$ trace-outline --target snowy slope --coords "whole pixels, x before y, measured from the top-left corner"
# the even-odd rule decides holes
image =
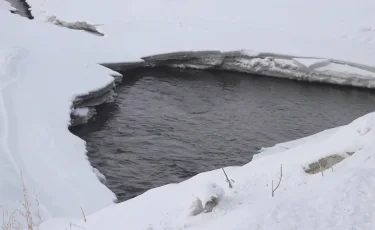
[[[103,1],[99,0],[63,1],[29,0],[33,15],[39,20],[45,21],[48,16],[55,16],[59,19],[70,22],[83,21],[99,25],[99,29],[120,49],[126,50],[128,55],[138,57],[154,54],[186,50],[219,50],[224,51],[244,49],[249,49],[264,52],[282,53],[297,56],[313,56],[323,58],[337,59],[375,66],[374,56],[375,50],[375,2],[370,0],[363,0],[359,2],[351,0],[340,0],[304,2],[297,0],[280,1],[270,0],[237,0],[233,1],[219,0],[157,0],[125,1],[117,0]],[[115,61],[129,61],[124,57]]]
[[[67,47],[63,49],[57,45],[61,42],[59,29],[43,23],[32,23],[28,20],[9,13],[0,9],[0,21],[4,23],[0,27],[0,158],[0,205],[10,212],[16,209],[21,209],[20,202],[23,198],[21,175],[29,191],[29,197],[34,203],[34,193],[37,194],[40,204],[40,211],[43,219],[59,216],[81,216],[81,206],[88,214],[113,203],[115,196],[108,188],[101,184],[95,175],[86,157],[85,142],[69,132],[67,128],[70,121],[70,108],[75,97],[97,89],[113,81],[109,74],[112,72],[77,54]],[[82,34],[77,34],[77,39]],[[64,35],[70,34],[64,31]]]
[[[229,178],[233,180],[234,189],[230,189],[221,170],[216,170],[200,174],[182,183],[163,186],[149,191],[135,198],[108,208],[87,217],[87,222],[81,221],[72,222],[88,230],[111,229],[203,229],[207,230],[220,229],[332,229],[336,230],[349,229],[371,230],[375,224],[375,220],[373,215],[375,208],[375,197],[373,193],[375,186],[375,150],[375,113],[371,113],[358,119],[347,125],[299,140],[284,144],[290,149],[278,151],[280,145],[263,151],[277,151],[273,154],[268,154],[253,161],[242,167],[225,168]],[[343,155],[346,159],[321,173],[309,174],[304,171],[307,165],[320,159],[334,154]],[[203,201],[216,194],[219,188],[222,197],[217,207],[210,213],[201,213],[192,217],[191,212],[197,198]],[[64,229],[65,225],[57,224],[55,219],[42,224],[42,229]],[[273,179],[276,185],[280,176],[280,164],[283,168],[281,183],[273,198],[271,195],[271,184]],[[347,152],[355,153],[348,157]]]
[[[328,2],[320,0],[309,3],[302,3],[298,0],[278,1],[272,0],[260,1],[252,0],[220,1],[208,0],[203,1],[193,0],[186,1],[166,0],[121,1],[117,0],[105,1],[97,0],[93,1],[83,0],[78,2],[72,0],[62,1],[29,0],[32,11],[37,20],[47,21],[51,16],[67,24],[77,22],[86,22],[96,27],[105,37],[107,48],[96,52],[104,54],[100,57],[106,62],[129,62],[148,55],[179,51],[199,51],[206,50],[231,51],[247,49],[262,53],[262,57],[272,57],[287,53],[295,62],[287,62],[283,59],[275,59],[275,65],[292,68],[286,71],[275,70],[259,72],[252,70],[253,63],[247,60],[236,60],[238,64],[233,70],[246,69],[247,72],[270,76],[373,88],[375,87],[375,68],[370,69],[375,63],[375,16],[375,2],[367,0],[362,0],[360,4],[351,0],[335,0]],[[325,59],[331,60],[332,64],[323,69],[314,68],[324,63]],[[364,69],[353,68],[345,62],[364,64]],[[270,66],[269,61],[255,60],[254,65]],[[184,67],[196,67],[193,65],[184,65]],[[336,61],[345,61],[343,64]],[[97,13],[100,8],[102,13]]]

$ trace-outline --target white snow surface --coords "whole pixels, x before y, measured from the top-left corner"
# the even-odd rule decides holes
[[[351,67],[351,66],[333,63],[329,63],[329,64],[322,67],[316,68],[315,71],[323,72],[333,75],[335,74],[343,76],[348,75],[346,76],[353,75],[351,76],[355,75],[355,78],[359,79],[362,78],[375,78],[375,73],[373,72],[368,71],[356,68]]]
[[[104,209],[87,217],[87,222],[76,219],[73,223],[88,230],[116,229],[195,229],[209,230],[218,229],[292,229],[318,229],[349,230],[353,229],[370,230],[375,226],[374,212],[375,208],[375,196],[373,192],[375,188],[375,113],[371,113],[355,120],[350,124],[298,140],[279,145],[264,150],[260,157],[241,167],[230,167],[225,169],[229,177],[233,182],[234,189],[229,188],[221,169],[200,174],[179,184],[172,184],[153,189],[133,199]],[[307,174],[303,169],[306,164],[312,163],[321,158],[335,154],[341,154],[347,152],[355,153],[321,174]],[[216,187],[223,189],[221,200],[211,213],[202,213],[196,216],[189,215],[189,210],[198,198],[203,200],[209,194],[215,194]],[[65,229],[67,225],[55,223],[59,220],[51,220],[42,224],[41,229]],[[274,197],[271,196],[271,185],[273,179],[275,186],[279,179],[281,165],[283,166],[282,179]],[[207,193],[212,184],[216,185],[212,191]],[[289,149],[278,149],[284,145]],[[274,154],[264,154],[271,150]]]
[[[85,142],[69,132],[67,128],[70,122],[70,108],[75,97],[103,87],[113,81],[109,70],[96,64],[79,53],[74,54],[73,49],[84,51],[85,47],[81,44],[66,46],[61,39],[69,41],[69,33],[43,23],[34,22],[0,9],[0,155],[0,205],[10,212],[16,209],[21,209],[20,201],[23,197],[21,178],[21,173],[29,194],[30,199],[34,202],[34,193],[38,195],[42,219],[61,216],[81,216],[81,206],[88,214],[112,204],[115,196],[108,188],[101,184],[93,172],[86,155]],[[84,34],[72,34],[71,39],[75,36],[84,40]]]
[[[347,125],[302,139],[280,144],[265,150],[254,160],[243,167],[230,167],[225,169],[229,177],[234,180],[234,188],[230,190],[221,169],[204,173],[179,184],[172,184],[151,190],[140,196],[120,204],[113,205],[114,194],[99,181],[87,159],[84,141],[68,132],[70,108],[75,97],[96,90],[113,81],[112,72],[95,63],[140,61],[141,56],[178,51],[205,50],[230,51],[244,49],[243,55],[261,56],[268,53],[292,55],[293,61],[276,59],[287,65],[319,66],[318,70],[339,75],[344,72],[353,78],[374,78],[370,66],[375,69],[375,2],[370,0],[340,0],[303,2],[298,0],[279,1],[275,0],[256,1],[252,0],[147,0],[137,1],[107,0],[65,0],[28,0],[36,20],[31,21],[9,13],[9,3],[0,3],[0,205],[10,211],[19,208],[23,196],[20,173],[32,199],[34,193],[38,195],[43,224],[40,229],[70,229],[69,222],[88,229],[259,229],[371,229],[375,226],[373,192],[375,188],[374,147],[375,114],[369,114]],[[308,175],[302,170],[309,164],[323,157],[335,154],[346,156],[347,151],[356,153],[322,174]],[[101,37],[52,25],[45,22],[50,15],[66,21],[84,21],[97,26],[106,36]],[[190,216],[188,210],[197,199],[207,200],[211,194],[223,196],[213,212]],[[324,67],[319,65],[322,59],[334,59],[366,65],[365,69],[354,70],[346,64],[330,63]],[[283,178],[275,197],[271,198],[271,180],[278,181],[281,163],[283,167]],[[81,221],[81,207],[87,215],[87,222]]]
[[[131,0],[126,1],[118,0],[82,0],[78,1],[72,0],[61,1],[53,0],[28,0],[33,14],[37,20],[45,21],[50,15],[66,21],[84,21],[97,26],[107,37],[106,39],[118,49],[127,52],[121,56],[107,55],[103,57],[111,56],[112,60],[119,57],[116,61],[123,62],[130,55],[135,58],[148,55],[187,50],[217,50],[226,51],[248,49],[263,52],[283,53],[296,56],[303,56],[332,59],[336,59],[375,66],[375,2],[370,0],[355,1],[351,0],[332,0],[328,2],[324,0],[305,2],[294,0],[281,1],[273,0],[237,0],[233,1],[219,0],[143,0],[139,1]]]
[[[14,6],[13,8],[10,3],[6,1],[0,1],[0,10],[5,10],[3,9],[8,10],[14,10]]]

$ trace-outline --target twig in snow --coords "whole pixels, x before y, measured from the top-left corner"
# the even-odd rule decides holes
[[[82,208],[83,207],[80,207],[83,215],[84,221],[87,222],[85,214]]]
[[[280,169],[280,174],[279,181],[276,187],[274,189],[273,183],[273,179],[272,182],[272,197],[274,197],[274,195],[275,191],[279,188],[282,178],[283,174],[282,173],[282,163]]]
[[[37,215],[39,219],[40,224],[42,221],[41,215],[40,212],[40,203],[38,198],[34,190],[34,196],[37,207]]]
[[[228,182],[229,186],[229,188],[233,188],[232,183],[231,185],[231,181],[228,177],[223,167],[222,170],[224,174],[226,177],[226,181]]]
[[[27,225],[27,229],[30,230],[34,230],[33,226],[34,224],[31,212],[32,205],[28,196],[28,193],[27,188],[22,175],[22,171],[20,175],[21,177],[21,179],[23,190],[24,201],[20,201],[20,202],[25,210],[21,211],[19,209],[19,213],[25,218]]]
[[[17,220],[17,213],[18,212],[14,211],[11,213],[10,213],[5,209],[1,206],[0,207],[2,210],[2,216],[3,220],[1,226],[1,230],[8,230],[17,229],[21,228],[21,226],[19,222]]]
[[[71,222],[69,223],[70,227],[70,230],[72,229],[72,226],[75,227],[83,229],[85,229],[85,228],[74,224]]]

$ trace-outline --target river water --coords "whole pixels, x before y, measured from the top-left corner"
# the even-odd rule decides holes
[[[107,186],[116,193],[120,201],[134,197],[149,189],[169,183],[179,182],[199,173],[225,166],[242,165],[250,161],[253,155],[262,147],[306,136],[333,127],[346,124],[358,117],[374,110],[375,106],[375,94],[369,90],[295,81],[227,72],[209,72],[189,70],[153,69],[128,72],[124,78],[123,84],[117,87],[117,97],[114,103],[100,106],[95,120],[87,124],[73,129],[73,133],[87,141],[90,161],[92,165],[100,170],[107,178]]]

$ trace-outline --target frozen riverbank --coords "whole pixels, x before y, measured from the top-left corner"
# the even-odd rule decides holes
[[[0,204],[10,211],[22,208],[18,201],[23,199],[23,190],[20,181],[20,171],[30,192],[38,195],[41,207],[42,221],[56,217],[81,217],[81,207],[88,216],[113,203],[115,197],[96,177],[87,159],[84,141],[69,133],[70,113],[78,116],[92,112],[89,107],[98,102],[88,102],[75,107],[73,102],[79,96],[98,91],[114,83],[113,72],[95,63],[105,63],[141,61],[140,56],[185,50],[220,50],[224,52],[244,48],[270,52],[265,56],[248,52],[244,57],[234,56],[221,63],[223,68],[280,76],[287,76],[286,70],[295,70],[304,78],[318,80],[321,74],[328,83],[327,76],[334,76],[332,82],[371,87],[372,68],[350,64],[357,63],[368,66],[375,66],[374,2],[366,0],[359,3],[350,0],[328,2],[321,0],[309,3],[292,0],[286,2],[237,0],[236,2],[207,0],[177,1],[162,0],[158,1],[54,1],[29,0],[35,20],[29,20],[10,13],[11,7],[5,2],[0,2],[0,83],[1,91],[0,118],[0,147],[1,151]],[[293,191],[293,196],[301,195],[307,203],[301,203],[289,196],[277,202],[275,207],[286,206],[291,212],[265,216],[264,223],[274,224],[281,221],[283,216],[287,216],[291,222],[301,220],[302,213],[319,219],[312,219],[311,226],[321,223],[318,227],[327,228],[330,221],[322,221],[332,213],[324,212],[317,215],[311,211],[300,212],[287,205],[294,202],[295,207],[310,208],[305,189],[319,197],[320,185],[333,184],[348,191],[339,195],[351,194],[362,199],[349,202],[352,211],[338,213],[345,218],[341,223],[337,214],[332,220],[338,223],[355,224],[361,229],[367,229],[363,224],[372,223],[373,217],[364,215],[352,217],[357,213],[371,213],[372,196],[364,195],[372,184],[372,168],[361,157],[372,159],[372,155],[364,150],[368,148],[368,139],[373,133],[355,123],[339,134],[345,145],[332,142],[332,146],[346,146],[352,151],[350,144],[363,148],[341,164],[354,164],[340,178],[316,180],[316,187],[302,187]],[[156,206],[149,207],[159,192],[151,191],[145,195],[107,210],[120,210],[117,226],[144,227],[148,223],[155,229],[174,224],[168,221],[187,207],[178,201],[174,207],[163,206],[181,190],[176,189],[163,196],[166,202],[160,204],[164,209],[160,211]],[[277,178],[281,154],[269,163],[269,171],[250,170],[261,175],[242,174],[238,177],[228,169],[229,176],[245,188],[239,194],[245,198],[232,200],[254,206],[254,200],[259,195],[259,201],[267,201],[262,198],[263,188],[252,178],[259,178],[266,181]],[[52,15],[67,22],[85,21],[98,27],[106,35],[101,37],[79,31],[75,31],[44,22]],[[300,165],[326,153],[316,148],[307,161],[300,161],[293,166],[285,165],[285,177],[292,182],[280,185],[286,189],[292,189],[293,183],[308,176],[301,172]],[[239,205],[239,209],[225,209],[224,213],[235,210],[214,224],[225,224],[226,218],[243,210]],[[334,196],[331,200],[321,200],[323,204],[343,210]],[[137,219],[133,216],[141,213],[148,206],[150,219]],[[224,189],[225,183],[219,170],[217,184]],[[321,57],[319,60],[294,59],[305,56]],[[184,67],[192,65],[190,60],[176,63]],[[258,217],[256,213],[244,208],[247,216]],[[335,191],[334,187],[326,186],[321,195],[329,195],[327,188]],[[199,226],[184,220],[176,224],[187,223],[186,227]],[[161,56],[149,58],[146,62],[160,61]],[[210,174],[202,174],[209,181],[216,181]],[[192,190],[186,190],[182,198],[190,197]],[[269,202],[263,206],[271,210],[274,203]],[[130,212],[122,210],[121,206],[133,208]],[[273,53],[291,54],[280,58]],[[363,127],[372,127],[372,119]],[[303,146],[308,150],[298,150],[307,154],[310,146]],[[108,218],[103,218],[101,223],[108,224]],[[99,94],[99,102],[107,101]],[[357,129],[364,138],[357,138]],[[262,160],[249,163],[261,165]],[[135,220],[124,224],[122,220]],[[331,60],[342,60],[346,62],[340,63]],[[355,191],[355,186],[364,189]],[[272,227],[258,222],[263,227]],[[362,160],[365,168],[359,166]],[[345,200],[351,197],[337,197]],[[361,120],[367,121],[370,115]],[[256,212],[262,215],[267,211]],[[363,206],[367,210],[359,210]]]
[[[34,22],[10,13],[7,8],[0,8],[0,21],[3,22],[0,27],[0,90],[0,156],[1,162],[0,185],[0,204],[2,208],[10,213],[16,210],[24,210],[20,202],[25,195],[21,181],[21,174],[28,191],[28,195],[32,203],[31,212],[34,216],[35,224],[50,218],[60,216],[77,216],[81,215],[80,207],[86,212],[91,213],[114,203],[116,198],[112,192],[99,181],[87,159],[85,146],[85,142],[69,132],[71,108],[75,108],[73,104],[86,106],[88,104],[78,104],[84,101],[84,95],[92,95],[114,84],[114,78],[110,76],[113,72],[90,61],[86,61],[77,54],[74,59],[68,49],[53,49],[63,44],[56,37],[65,37],[65,33],[59,34],[59,28]],[[39,205],[36,204],[34,194],[38,195]],[[19,222],[24,223],[22,216],[18,215]],[[37,216],[37,210],[40,211],[41,221]],[[37,40],[32,36],[37,33]]]
[[[303,57],[272,53],[260,53],[244,50],[239,51],[224,52],[216,51],[186,52],[169,53],[144,57],[142,62],[107,63],[103,65],[115,71],[121,72],[131,69],[145,67],[166,67],[179,68],[206,69],[227,70],[275,77],[314,82],[319,82],[368,88],[375,88],[375,68],[373,67],[354,63],[331,59],[326,59],[314,57]]]

